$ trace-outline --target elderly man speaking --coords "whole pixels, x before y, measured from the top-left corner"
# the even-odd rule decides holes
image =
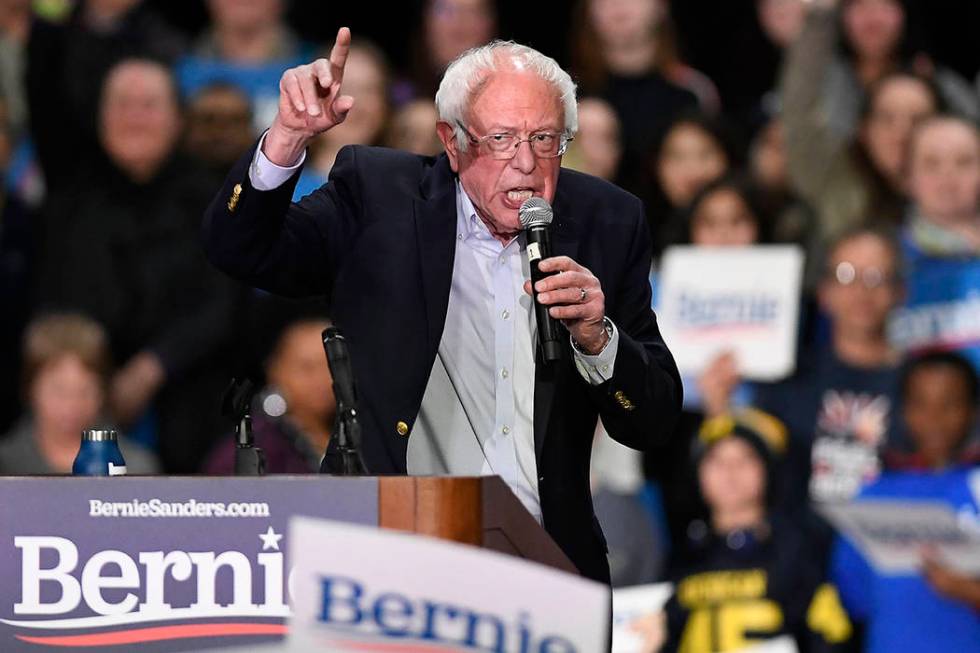
[[[286,71],[281,78],[278,116],[254,149],[236,164],[206,215],[203,240],[211,261],[234,277],[274,293],[293,296],[330,294],[334,320],[346,334],[358,388],[364,460],[371,474],[458,475],[499,474],[585,576],[609,583],[604,539],[592,509],[588,465],[598,415],[613,439],[640,450],[669,436],[681,405],[681,384],[650,307],[650,245],[641,201],[601,180],[560,168],[561,157],[578,124],[574,83],[555,61],[528,47],[500,41],[466,52],[448,67],[436,96],[440,119],[435,127],[446,151],[435,159],[387,149],[353,146],[342,149],[325,185],[296,204],[290,201],[309,142],[356,110],[355,98],[340,94],[351,33],[342,27],[329,57]],[[518,208],[533,195],[553,204],[552,255],[539,263],[546,276],[535,285],[540,301],[563,327],[560,359],[546,364],[535,344],[537,327]],[[339,464],[334,440],[327,448],[321,471],[337,471]]]

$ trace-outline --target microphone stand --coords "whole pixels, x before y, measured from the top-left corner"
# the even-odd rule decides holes
[[[222,412],[226,417],[231,417],[236,420],[235,433],[236,446],[235,452],[234,475],[239,476],[265,476],[265,458],[263,450],[255,446],[251,420],[251,406],[253,397],[255,393],[255,387],[249,378],[242,379],[234,378],[230,384],[224,395]]]
[[[344,337],[336,327],[330,326],[322,332],[322,341],[333,380],[334,395],[338,408],[334,435],[340,457],[340,475],[347,476],[367,475],[368,471],[361,454],[361,426],[358,419],[356,391],[348,346]]]
[[[366,475],[367,471],[360,452],[361,429],[356,409],[338,403],[338,410],[336,434],[338,442],[338,449],[341,459],[341,475],[346,476]]]

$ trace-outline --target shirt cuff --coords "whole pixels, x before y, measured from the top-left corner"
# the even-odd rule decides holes
[[[260,140],[249,169],[249,180],[255,190],[264,191],[274,190],[286,182],[302,165],[306,157],[306,151],[302,153],[297,162],[287,167],[280,166],[270,161],[262,151],[266,134],[263,134]]]
[[[616,356],[618,351],[619,331],[608,317],[604,319],[605,324],[611,331],[609,338],[605,346],[598,354],[592,355],[584,353],[572,339],[571,341],[575,365],[581,376],[593,386],[601,384],[613,378]]]

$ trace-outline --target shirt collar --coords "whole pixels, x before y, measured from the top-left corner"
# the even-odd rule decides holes
[[[475,207],[457,178],[456,184],[457,194],[457,234],[460,240],[465,242],[480,241],[481,243],[494,244],[501,250],[506,250],[516,243],[515,249],[523,248],[523,233],[516,237],[505,246],[495,239],[484,222],[477,213]]]

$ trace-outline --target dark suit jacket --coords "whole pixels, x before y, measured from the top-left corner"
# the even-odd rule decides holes
[[[332,294],[333,318],[348,340],[358,389],[364,460],[372,474],[405,474],[407,445],[439,346],[447,312],[456,241],[455,177],[445,155],[429,158],[392,150],[357,146],[341,149],[327,184],[295,205],[289,202],[298,174],[278,189],[262,193],[251,186],[247,171],[255,149],[238,161],[206,214],[203,237],[209,259],[232,276],[274,293],[290,295]],[[598,414],[612,438],[640,450],[668,436],[681,407],[681,386],[675,364],[660,336],[650,305],[650,242],[640,200],[602,180],[562,169],[557,187],[551,236],[554,255],[568,255],[592,271],[600,280],[606,299],[606,313],[621,331],[613,379],[593,387],[576,371],[568,339],[564,358],[553,366],[536,365],[534,427],[539,492],[545,528],[585,576],[609,582],[603,535],[594,516],[590,492],[590,452]],[[330,443],[325,466],[330,470],[334,456]]]

